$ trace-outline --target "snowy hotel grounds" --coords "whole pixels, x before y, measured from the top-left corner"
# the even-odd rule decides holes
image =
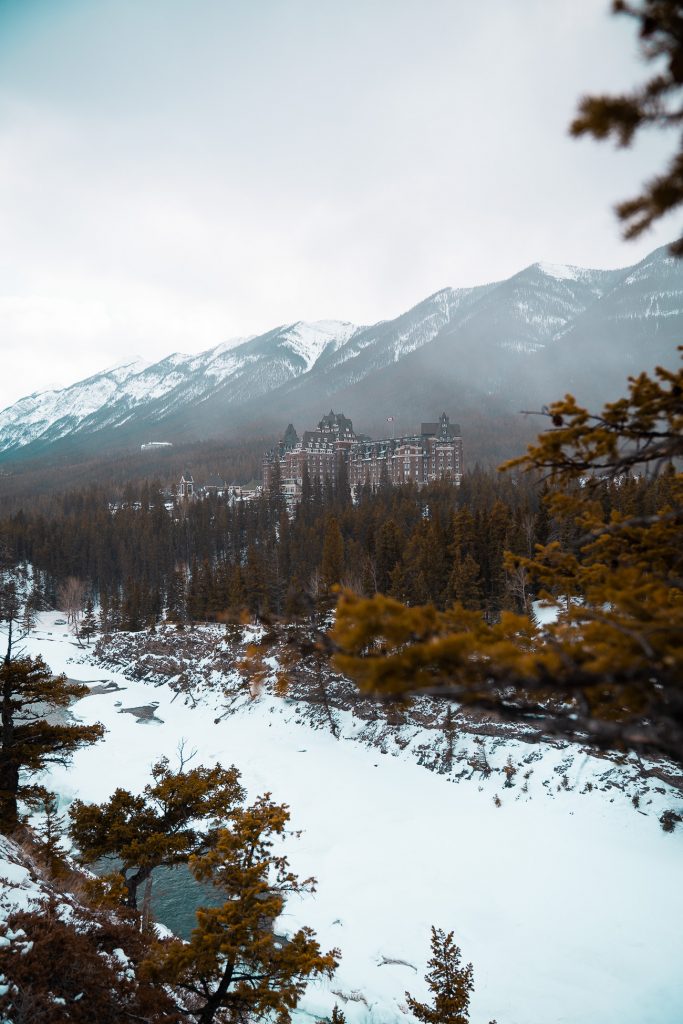
[[[52,613],[44,613],[24,646],[27,654],[41,654],[54,672],[91,683],[114,682],[122,689],[90,695],[71,708],[77,721],[103,723],[108,731],[102,743],[78,751],[69,769],[54,768],[45,782],[59,793],[63,807],[75,798],[102,802],[119,785],[138,792],[149,779],[150,766],[164,754],[174,763],[180,741],[199,752],[193,763],[237,765],[251,798],[266,791],[291,807],[291,827],[302,835],[287,840],[287,853],[296,872],[319,879],[316,894],[288,903],[281,930],[311,925],[324,948],[341,947],[342,961],[333,981],[310,985],[301,1006],[301,1017],[328,1017],[336,1000],[352,1024],[409,1021],[404,991],[424,999],[430,925],[454,931],[465,962],[473,962],[475,986],[471,1007],[471,1024],[610,1024],[679,1024],[683,1019],[683,827],[666,834],[657,820],[664,809],[683,810],[680,792],[648,779],[638,810],[620,787],[585,786],[604,777],[606,762],[575,751],[566,769],[568,748],[506,741],[495,756],[518,763],[532,752],[537,755],[528,787],[503,788],[500,773],[454,781],[417,764],[411,745],[390,755],[357,741],[359,724],[351,712],[336,712],[341,738],[302,722],[291,704],[267,692],[237,705],[227,716],[222,690],[204,686],[193,708],[167,684],[138,683],[94,663]],[[143,722],[121,710],[158,703],[153,721]],[[21,869],[0,860],[0,876],[21,888]],[[6,891],[0,905],[11,904],[12,891]]]

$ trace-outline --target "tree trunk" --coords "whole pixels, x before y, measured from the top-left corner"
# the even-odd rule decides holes
[[[0,833],[11,833],[18,825],[18,805],[19,767],[17,763],[0,755]]]
[[[18,824],[19,765],[14,755],[14,710],[12,704],[12,672],[9,664],[6,660],[3,666],[0,751],[0,829],[4,832],[12,832]],[[10,649],[8,646],[8,657]]]
[[[214,1018],[222,1003],[224,998],[228,991],[231,983],[235,965],[233,961],[229,961],[226,965],[220,983],[208,999],[200,1014],[197,1019],[197,1024],[212,1024]]]
[[[126,876],[125,869],[121,872],[123,876],[126,890],[126,896],[125,905],[132,909],[137,909],[137,892],[140,885],[147,880],[153,871],[153,867],[140,868],[132,876]]]

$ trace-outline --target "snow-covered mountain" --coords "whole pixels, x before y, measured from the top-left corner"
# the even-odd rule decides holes
[[[305,426],[318,420],[321,411],[332,404],[351,415],[360,429],[372,430],[400,411],[406,430],[440,406],[462,419],[473,412],[488,417],[549,401],[571,389],[587,402],[601,402],[621,392],[628,372],[675,360],[675,345],[683,336],[683,266],[662,247],[633,267],[608,271],[535,263],[507,280],[471,288],[442,289],[398,317],[365,327],[341,321],[298,322],[193,355],[173,354],[152,365],[131,361],[63,389],[28,396],[0,413],[0,453],[34,452],[60,441],[102,447],[137,443],[152,437],[183,440],[280,429],[290,420]]]
[[[14,449],[36,441],[51,442],[69,435],[103,431],[107,428],[119,428],[139,414],[161,421],[171,413],[204,401],[220,389],[228,400],[244,401],[261,396],[299,375],[308,372],[326,350],[334,350],[345,343],[358,329],[350,323],[331,321],[308,323],[300,322],[277,328],[264,335],[222,344],[205,352],[193,355],[175,353],[152,365],[138,361],[122,364],[63,389],[33,394],[0,412],[0,451]]]

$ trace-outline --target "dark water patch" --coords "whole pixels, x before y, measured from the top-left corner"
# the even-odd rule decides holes
[[[197,881],[186,864],[181,864],[174,867],[162,866],[154,869],[151,876],[151,893],[150,906],[153,919],[169,928],[173,933],[187,940],[196,924],[196,912],[199,907],[208,906],[221,906],[225,901],[225,894],[209,883]],[[116,857],[105,857],[92,866],[96,874],[103,875],[118,871],[120,863]],[[142,905],[145,898],[146,886],[144,882],[137,891],[138,909],[142,909]]]
[[[111,681],[96,681],[94,686],[89,682],[86,684],[90,686],[89,694],[85,695],[103,695],[124,690],[127,688],[119,686],[117,682]]]
[[[187,939],[196,924],[196,911],[199,906],[221,906],[225,901],[225,894],[208,883],[196,881],[186,864],[172,868],[158,868],[153,872],[151,903],[153,917],[183,939]]]
[[[130,708],[121,708],[118,713],[128,713],[134,715],[138,724],[148,724],[150,723],[163,724],[163,720],[156,716],[156,710],[158,706],[158,702],[154,702],[149,705]]]

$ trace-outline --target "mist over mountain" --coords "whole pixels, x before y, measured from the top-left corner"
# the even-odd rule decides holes
[[[537,429],[517,414],[523,409],[536,409],[569,391],[594,408],[624,392],[626,376],[657,364],[674,365],[677,344],[683,339],[683,268],[661,247],[633,267],[609,271],[535,263],[507,280],[471,288],[443,288],[397,318],[364,327],[341,321],[298,322],[193,355],[172,354],[156,363],[129,362],[62,389],[30,395],[0,412],[0,460],[25,461],[36,455],[62,457],[136,448],[149,439],[187,443],[212,438],[266,437],[281,433],[289,421],[302,428],[312,425],[331,407],[353,418],[355,430],[377,436],[386,430],[388,416],[394,416],[397,433],[413,431],[419,422],[445,410],[462,425],[467,456],[492,461],[514,454],[527,435]]]

